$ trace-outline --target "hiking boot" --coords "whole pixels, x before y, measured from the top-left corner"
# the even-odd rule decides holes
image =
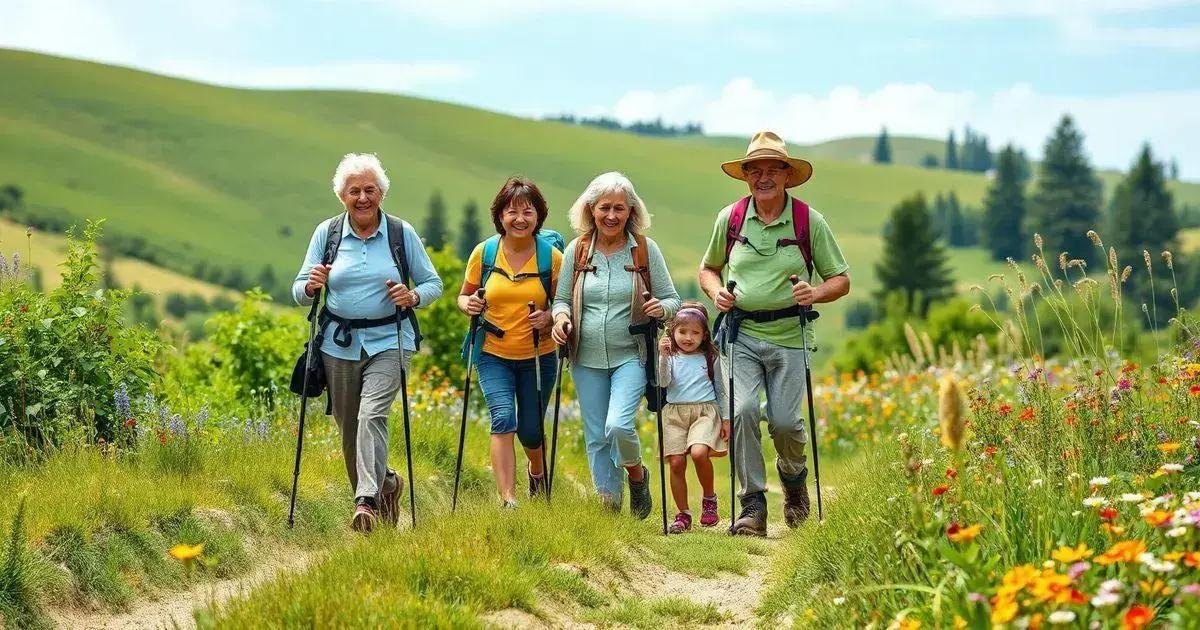
[[[356,531],[366,534],[370,533],[375,527],[377,520],[377,514],[375,509],[367,497],[360,497],[357,501],[356,508],[351,521],[351,527]]]
[[[546,491],[546,475],[535,476],[527,470],[529,486],[529,497],[533,498],[545,493]]]
[[[397,526],[399,519],[399,513],[398,502],[404,488],[404,479],[398,475],[395,471],[389,469],[385,478],[384,487],[386,488],[389,480],[394,482],[394,486],[391,491],[386,490],[381,493],[380,508],[380,516],[383,521],[393,526]]]
[[[692,519],[691,515],[685,512],[680,512],[675,517],[674,521],[670,526],[668,532],[674,534],[680,534],[686,532],[691,529]]]
[[[742,510],[730,530],[732,535],[747,535],[765,537],[767,526],[767,506],[764,492],[758,492],[744,496],[741,500]]]
[[[807,476],[807,468],[803,468],[799,475],[792,477],[788,477],[781,470],[779,472],[784,494],[784,509],[785,521],[790,528],[796,528],[807,519],[810,513],[810,501],[806,482]]]
[[[716,495],[702,498],[702,515],[700,519],[700,524],[705,527],[711,527],[717,524],[720,519],[718,509],[718,503]]]
[[[502,504],[502,509],[507,511],[508,510],[513,510],[517,509],[518,505],[517,501],[513,500],[504,500]]]
[[[630,477],[628,482],[630,490],[630,507],[631,515],[640,520],[644,520],[648,516],[652,509],[652,501],[650,489],[650,478],[648,469],[643,465],[643,477],[641,481],[634,482]]]

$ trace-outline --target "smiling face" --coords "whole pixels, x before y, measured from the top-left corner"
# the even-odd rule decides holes
[[[678,322],[673,328],[672,335],[676,346],[681,351],[688,354],[696,352],[699,349],[705,338],[705,329],[700,323],[688,319]]]
[[[340,198],[346,210],[355,221],[360,224],[368,223],[377,217],[383,196],[373,172],[365,172],[347,177],[341,193]]]
[[[605,237],[614,238],[618,237],[625,231],[631,212],[625,193],[619,191],[605,194],[598,199],[592,209],[592,214],[596,229]]]
[[[777,204],[786,194],[786,184],[790,171],[790,165],[783,161],[771,159],[751,161],[743,165],[742,169],[757,206]]]
[[[536,208],[525,197],[516,197],[501,212],[500,219],[505,235],[514,238],[523,238],[532,236],[537,229],[538,217]]]

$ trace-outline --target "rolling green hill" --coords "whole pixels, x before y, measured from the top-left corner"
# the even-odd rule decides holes
[[[270,264],[283,279],[296,272],[314,224],[341,209],[330,189],[331,172],[342,154],[353,151],[378,152],[393,183],[384,207],[421,225],[429,195],[437,188],[444,194],[454,227],[460,207],[471,197],[485,207],[505,177],[516,172],[535,178],[551,202],[553,227],[566,228],[565,210],[593,176],[607,170],[621,170],[632,178],[656,219],[651,234],[661,245],[680,282],[690,281],[718,209],[744,192],[743,185],[721,174],[717,164],[744,152],[744,139],[656,139],[565,124],[524,119],[456,105],[393,95],[331,91],[277,91],[222,88],[128,69],[25,52],[0,49],[0,84],[13,87],[0,102],[0,182],[21,185],[30,204],[83,217],[107,217],[106,231],[140,236],[169,254],[168,263],[186,269],[198,261],[241,266],[249,279]],[[827,154],[814,153],[815,177],[798,192],[827,216],[852,264],[855,297],[866,297],[874,284],[872,265],[878,255],[880,230],[888,210],[905,194],[954,190],[967,204],[979,204],[988,181],[981,175],[899,165],[880,166],[858,162],[854,141],[824,144]],[[959,280],[966,283],[982,281],[990,266],[981,250],[953,252]],[[835,336],[841,325],[841,307],[831,307],[822,329]],[[1175,185],[1178,197],[1200,203],[1200,185]],[[896,148],[921,145],[937,141],[897,139]]]

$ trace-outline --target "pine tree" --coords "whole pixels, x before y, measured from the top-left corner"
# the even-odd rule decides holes
[[[923,316],[932,302],[946,298],[953,294],[953,279],[948,265],[946,252],[934,233],[930,215],[924,196],[918,194],[903,201],[892,210],[889,221],[891,225],[890,235],[884,244],[883,256],[874,268],[881,288],[873,295],[880,309],[884,307],[888,293],[899,292],[906,298],[910,311]]]
[[[1170,163],[1169,170],[1169,178],[1174,181],[1179,181],[1179,167],[1177,159],[1172,158]]]
[[[478,214],[478,206],[474,199],[469,199],[464,207],[462,219],[457,240],[457,252],[460,259],[466,261],[477,244],[482,240],[481,229]]]
[[[931,224],[935,237],[944,239],[948,238],[949,214],[949,208],[943,195],[940,192],[935,195],[931,217]]]
[[[1149,289],[1142,251],[1148,251],[1157,265],[1161,251],[1175,249],[1179,228],[1179,220],[1174,208],[1172,193],[1167,190],[1163,164],[1154,161],[1150,146],[1145,144],[1128,173],[1115,189],[1109,210],[1110,224],[1105,236],[1108,243],[1118,251],[1118,267],[1133,266],[1135,283],[1144,302],[1149,299]],[[1166,290],[1160,285],[1155,292],[1165,294]]]
[[[939,163],[938,159],[935,155],[931,153],[926,153],[923,157],[921,161],[921,166],[928,168],[935,168],[939,167]]]
[[[428,204],[428,212],[421,235],[427,247],[436,250],[444,248],[448,239],[444,202],[439,190],[434,190]]]
[[[965,230],[963,210],[955,192],[951,190],[946,200],[946,226],[945,230],[946,240],[950,247],[960,247],[964,246],[965,238]]]
[[[981,231],[983,243],[994,260],[1003,260],[1010,257],[1021,261],[1025,256],[1026,239],[1023,233],[1023,224],[1026,213],[1026,204],[1020,162],[1023,156],[1010,144],[1002,149],[998,158],[996,176],[989,186],[985,197]]]
[[[951,130],[946,142],[945,155],[943,162],[946,169],[955,170],[960,168],[959,163],[957,146],[953,129]]]
[[[889,139],[886,127],[883,127],[875,145],[873,157],[875,163],[887,164],[892,162],[892,153]]]
[[[1102,256],[1086,235],[1087,230],[1097,229],[1100,217],[1101,185],[1084,153],[1083,137],[1068,114],[1064,116],[1046,144],[1034,193],[1031,198],[1030,213],[1032,231],[1040,234],[1045,242],[1045,256],[1051,259],[1057,258],[1060,252],[1067,252],[1070,257],[1083,259],[1091,265]]]

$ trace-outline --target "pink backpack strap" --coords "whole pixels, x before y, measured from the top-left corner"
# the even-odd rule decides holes
[[[734,204],[729,216],[726,233],[725,246],[725,264],[728,264],[730,254],[734,244],[740,241],[742,229],[744,224],[750,201],[750,197],[748,196],[740,199]]]
[[[803,255],[808,274],[811,279],[814,269],[810,231],[810,206],[798,198],[793,198],[792,209],[792,216],[795,235],[795,241],[787,244],[799,246]]]

